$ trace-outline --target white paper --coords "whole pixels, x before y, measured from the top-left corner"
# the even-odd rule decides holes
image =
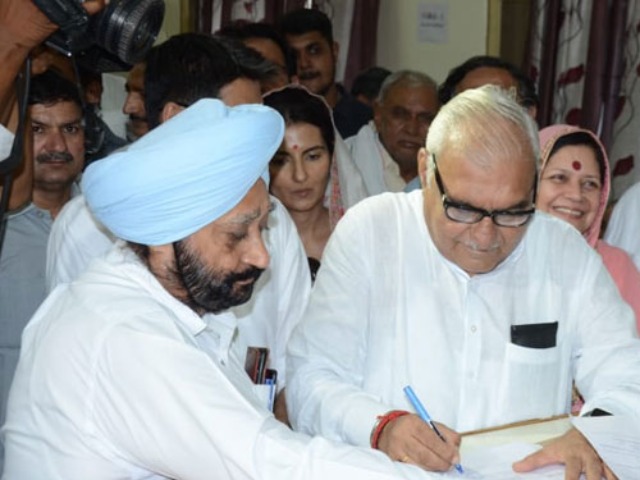
[[[585,436],[604,462],[620,480],[630,480],[640,478],[640,425],[632,419],[616,416],[604,416],[600,417],[576,417],[572,419],[573,425]]]
[[[444,4],[428,4],[422,3],[418,5],[418,41],[422,43],[428,42],[430,43],[443,44],[447,42],[448,24],[448,5]]]
[[[460,461],[464,471],[463,475],[454,470],[452,470],[442,475],[443,478],[472,479],[484,479],[497,480],[518,479],[547,480],[551,479],[564,480],[564,467],[560,465],[546,467],[524,474],[520,474],[513,471],[512,464],[535,452],[540,449],[540,445],[518,442],[498,446],[477,448],[465,454]]]

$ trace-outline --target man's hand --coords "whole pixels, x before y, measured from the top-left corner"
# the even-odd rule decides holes
[[[406,463],[411,463],[431,471],[448,471],[452,465],[459,462],[459,455],[460,435],[443,425],[438,424],[438,429],[447,441],[442,441],[428,424],[423,421],[416,415],[411,414],[399,417],[385,426],[378,441],[378,448],[387,454],[392,459]]]
[[[513,471],[520,473],[528,472],[547,465],[556,464],[565,464],[565,480],[579,480],[581,473],[585,474],[587,480],[600,480],[603,476],[608,480],[615,480],[616,478],[610,470],[602,461],[583,435],[574,427],[562,436],[548,442],[538,451],[513,464]]]
[[[23,48],[28,51],[40,44],[57,29],[56,25],[49,21],[47,17],[33,4],[32,0],[2,0],[0,3],[0,38],[4,41],[9,41],[15,45]],[[89,15],[95,14],[107,4],[109,0],[87,0],[82,4]]]

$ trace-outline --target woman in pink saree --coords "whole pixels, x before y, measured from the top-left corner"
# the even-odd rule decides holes
[[[607,243],[600,239],[601,227],[610,191],[609,163],[605,149],[595,134],[587,130],[568,125],[555,125],[542,129],[539,134],[542,162],[538,191],[537,208],[568,222],[580,231],[588,243],[600,254],[605,265],[617,286],[623,299],[631,306],[635,313],[637,326],[640,331],[640,274],[628,254],[624,251]]]

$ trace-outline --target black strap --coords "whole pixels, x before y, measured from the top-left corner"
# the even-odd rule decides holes
[[[18,126],[14,138],[10,155],[0,163],[0,176],[4,176],[2,195],[0,201],[0,251],[1,253],[6,225],[5,214],[8,208],[10,193],[10,189],[13,178],[13,172],[17,170],[23,160],[26,113],[30,83],[31,60],[28,57],[24,65],[23,73],[16,80],[16,87],[19,112]]]

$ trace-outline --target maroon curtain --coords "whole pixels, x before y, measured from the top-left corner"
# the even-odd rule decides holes
[[[359,73],[368,68],[375,65],[375,60],[377,44],[377,28],[379,12],[380,0],[355,0],[348,57],[345,72],[344,84],[350,88],[353,81]]]
[[[273,24],[275,24],[280,16],[285,12],[304,7],[305,0],[265,0],[265,17],[262,21]],[[212,28],[214,4],[220,0],[191,0],[197,3],[197,18],[194,23],[196,27],[197,32],[204,33],[210,33]],[[234,0],[221,0],[222,9],[221,16],[221,27],[229,25],[233,20],[231,16]]]
[[[583,72],[557,72],[557,53],[560,29],[568,12],[564,10],[569,2],[560,0],[533,1],[531,21],[536,22],[541,15],[544,20],[539,72],[529,63],[528,68],[537,77],[540,102],[538,113],[538,122],[541,128],[553,122],[552,114],[554,105],[558,100],[556,95],[559,89],[560,77],[569,73],[584,75],[584,86],[581,104],[575,115],[569,120],[564,120],[599,133],[603,144],[609,151],[611,144],[611,134],[620,92],[621,78],[624,68],[623,53],[625,28],[628,8],[628,0],[618,0],[611,2],[607,0],[594,0],[591,6],[591,22],[589,28],[589,42]],[[531,29],[535,30],[537,26],[532,24]]]
[[[600,136],[606,149],[610,149],[612,142],[613,125],[619,110],[621,95],[621,90],[622,78],[625,70],[624,53],[624,45],[627,39],[625,37],[625,27],[627,20],[629,0],[615,0],[611,8],[609,43],[609,50],[603,53],[607,60],[604,72],[603,99],[604,104],[603,119],[603,126]]]
[[[538,81],[538,90],[540,102],[537,115],[538,125],[542,128],[550,124],[552,111],[555,82],[556,49],[558,40],[558,35],[561,24],[560,19],[560,12],[562,4],[562,0],[550,0],[545,4],[544,19],[544,39]],[[532,22],[535,22],[538,16],[536,13],[530,16]],[[533,24],[531,29],[536,30]],[[531,2],[534,7],[536,2]]]
[[[599,0],[594,2],[591,13],[591,21],[589,33],[589,46],[585,68],[585,75],[580,125],[597,133],[602,112],[605,66],[609,27],[608,23],[609,9],[606,2]]]

